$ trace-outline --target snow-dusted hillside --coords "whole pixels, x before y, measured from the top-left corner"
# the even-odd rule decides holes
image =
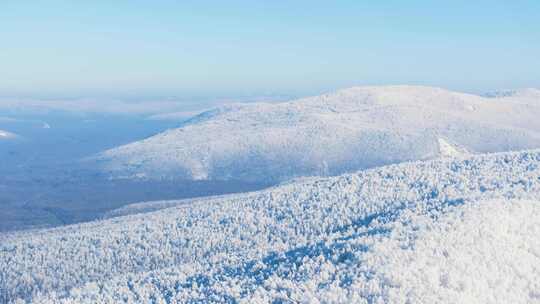
[[[461,155],[466,151],[473,153],[511,151],[540,147],[540,98],[532,93],[514,94],[499,98],[491,98],[453,92],[437,88],[409,86],[387,86],[383,87],[356,87],[329,94],[277,104],[262,103],[226,106],[205,112],[187,121],[179,128],[166,131],[153,137],[104,152],[98,156],[104,168],[114,176],[129,177],[203,179],[227,179],[253,181],[278,182],[295,176],[332,175],[398,162]]]
[[[4,301],[12,301],[20,297],[38,303],[194,303],[198,302],[235,303],[438,303],[531,303],[540,301],[540,244],[537,240],[540,232],[540,150],[524,152],[502,153],[399,164],[335,177],[292,182],[260,192],[207,199],[153,212],[114,218],[102,221],[47,230],[0,235],[0,291]]]

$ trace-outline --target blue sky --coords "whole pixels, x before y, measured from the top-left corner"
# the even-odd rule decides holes
[[[433,85],[464,91],[477,92],[501,88],[540,87],[540,1],[215,1],[25,1],[8,0],[0,2],[0,94],[78,95],[221,96],[275,94],[306,95],[356,85],[403,84]]]

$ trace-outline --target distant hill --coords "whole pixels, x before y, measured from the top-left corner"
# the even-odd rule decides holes
[[[157,178],[180,178],[198,180],[235,180],[277,182],[300,176],[330,176],[367,168],[412,160],[420,160],[448,156],[447,152],[465,151],[475,153],[510,151],[540,147],[540,100],[532,90],[502,95],[497,98],[490,98],[430,87],[412,86],[382,86],[378,87],[355,87],[328,94],[275,104],[263,103],[229,105],[204,112],[184,122],[181,126],[140,141],[106,151],[97,156],[103,169],[115,177]]]

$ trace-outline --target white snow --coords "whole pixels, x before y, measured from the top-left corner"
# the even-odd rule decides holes
[[[45,230],[0,235],[0,289],[6,302],[20,298],[37,303],[193,303],[198,302],[233,303],[532,303],[540,301],[540,244],[537,240],[540,232],[540,150],[467,156],[398,164],[340,176],[296,181],[258,192],[197,200],[175,207],[173,202],[157,204],[154,212],[128,215],[95,222]]]
[[[444,157],[462,157],[467,155],[470,154],[465,148],[456,146],[449,143],[445,140],[442,138],[438,138],[439,150],[439,156]]]
[[[469,151],[475,153],[513,151],[540,147],[540,97],[535,99],[532,93],[515,94],[505,98],[489,98],[428,87],[406,86],[385,86],[381,87],[356,87],[329,94],[276,104],[263,103],[231,105],[204,112],[187,121],[179,128],[167,131],[147,139],[110,150],[99,155],[103,168],[113,176],[135,176],[141,172],[148,178],[223,179],[271,182],[278,182],[299,176],[327,176],[399,162],[444,157]],[[451,149],[444,143],[450,143]]]

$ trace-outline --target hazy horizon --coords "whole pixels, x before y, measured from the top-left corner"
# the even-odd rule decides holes
[[[0,15],[0,26],[5,29],[0,35],[3,44],[0,59],[4,79],[0,85],[0,95],[55,97],[137,97],[176,96],[182,98],[202,97],[279,95],[306,96],[358,85],[404,84],[435,86],[460,91],[476,93],[498,89],[513,89],[527,87],[540,87],[540,38],[536,29],[540,27],[540,4],[535,1],[488,1],[437,3],[426,1],[377,3],[341,1],[331,3],[306,1],[293,2],[275,1],[270,3],[233,1],[225,4],[211,1],[178,3],[171,1],[133,4],[127,1],[95,1],[88,3],[57,0],[27,3],[19,2],[4,3]]]

